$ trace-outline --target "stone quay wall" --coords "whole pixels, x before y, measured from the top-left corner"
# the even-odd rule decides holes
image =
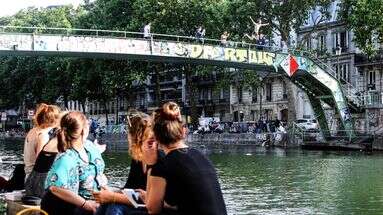
[[[245,133],[236,134],[230,133],[224,133],[220,134],[216,133],[209,134],[189,134],[187,137],[187,143],[193,146],[224,146],[229,145],[238,146],[267,146],[292,147],[296,147],[300,144],[291,138],[290,139],[287,133],[265,133],[261,134]],[[126,134],[106,134],[101,138],[100,142],[107,144],[107,150],[116,151],[123,150],[127,150],[128,146]]]

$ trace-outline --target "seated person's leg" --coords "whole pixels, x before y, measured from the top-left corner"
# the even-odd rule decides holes
[[[144,208],[134,208],[134,207],[122,204],[110,204],[107,208],[105,214],[106,215],[127,215],[125,214],[132,215],[148,215],[147,210]]]
[[[41,202],[41,209],[45,211],[49,214],[61,215],[73,214],[74,211],[76,207],[75,206],[60,199],[50,192],[46,192]]]

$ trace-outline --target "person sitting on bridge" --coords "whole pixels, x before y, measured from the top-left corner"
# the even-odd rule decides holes
[[[196,37],[197,41],[202,42],[200,43],[204,44],[204,39],[206,32],[205,28],[202,27],[204,26],[199,26],[197,29],[195,37]]]
[[[223,31],[225,32],[221,35],[221,45],[225,47],[227,47],[228,43],[228,41],[227,40],[230,35],[227,31]]]
[[[266,44],[266,40],[263,34],[259,34],[259,36],[257,40],[256,41],[257,47],[255,47],[259,50],[263,50],[265,48]]]
[[[146,39],[151,39],[151,22],[149,22],[144,26],[143,33],[143,37]]]

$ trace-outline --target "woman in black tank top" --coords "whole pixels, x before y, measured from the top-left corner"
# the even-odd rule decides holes
[[[45,149],[47,145],[53,141],[55,141],[52,139],[56,138],[56,134],[57,128],[53,128],[48,132],[49,138],[48,142],[44,145],[36,160],[36,162],[31,174],[28,177],[25,184],[26,195],[29,196],[34,196],[42,198],[45,192],[44,185],[47,175],[58,153],[59,152],[54,152],[46,151]]]

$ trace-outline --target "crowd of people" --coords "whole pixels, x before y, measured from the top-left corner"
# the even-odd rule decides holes
[[[0,131],[0,138],[4,138],[19,137],[23,137],[25,136],[25,132],[24,129],[16,129],[12,128],[12,129],[4,131]]]
[[[259,120],[256,122],[217,122],[213,121],[208,124],[204,126],[200,126],[196,129],[189,125],[189,130],[195,134],[212,133],[253,133],[257,134],[266,133],[272,133],[277,132],[286,133],[285,124],[277,119],[275,120]]]
[[[24,151],[25,189],[27,195],[24,200],[41,198],[41,209],[50,214],[114,214],[209,214],[223,215],[227,214],[216,172],[212,164],[201,152],[186,145],[185,140],[187,131],[186,125],[182,120],[179,106],[175,103],[169,102],[161,106],[151,115],[136,111],[131,111],[127,118],[129,153],[132,160],[127,181],[124,187],[134,189],[139,197],[138,201],[146,206],[142,208],[135,208],[129,198],[119,190],[114,190],[108,187],[108,180],[104,173],[105,165],[102,154],[106,148],[94,141],[89,140],[90,122],[83,113],[75,111],[67,112],[53,105],[42,104],[37,108],[34,120],[34,128],[29,131],[25,139]]]

